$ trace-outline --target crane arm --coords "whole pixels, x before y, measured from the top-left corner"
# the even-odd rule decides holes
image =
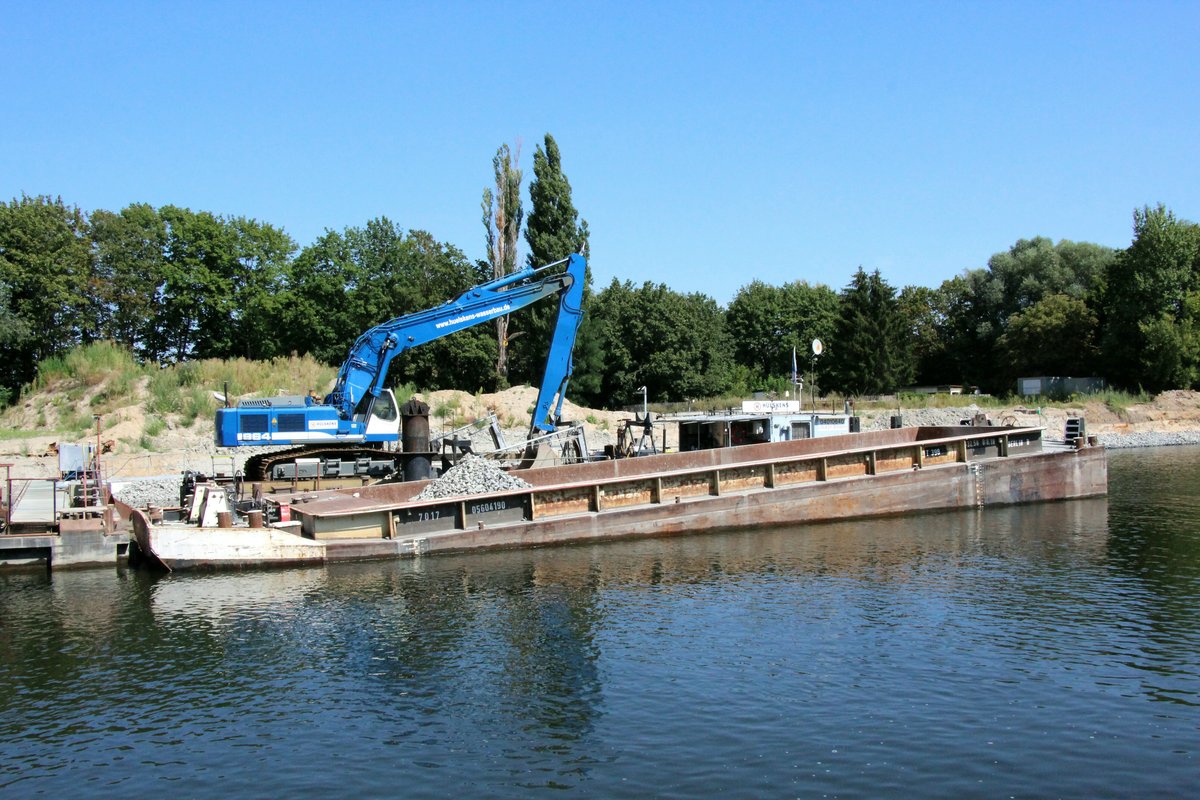
[[[390,363],[401,352],[516,311],[551,295],[561,294],[560,310],[535,419],[536,428],[543,398],[549,381],[554,378],[557,388],[564,388],[571,371],[571,353],[581,311],[585,263],[583,256],[572,255],[564,272],[537,277],[564,261],[537,268],[527,268],[472,288],[455,299],[434,308],[399,317],[374,327],[360,336],[340,369],[333,391],[325,398],[325,403],[336,407],[343,419],[364,419],[369,415],[375,400],[383,390]],[[546,415],[553,397],[546,400]]]
[[[565,398],[566,388],[574,368],[572,353],[577,333],[583,317],[582,308],[586,269],[586,261],[582,255],[571,255],[565,274],[572,279],[560,296],[559,309],[556,319],[542,382],[534,409],[530,434],[532,439],[536,432],[550,433],[556,429],[561,417],[561,408]]]

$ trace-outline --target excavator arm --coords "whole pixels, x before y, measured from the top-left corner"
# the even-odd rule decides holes
[[[567,385],[574,368],[572,353],[577,334],[583,315],[582,307],[586,265],[584,257],[580,255],[572,255],[568,260],[568,267],[563,275],[570,278],[570,282],[560,294],[559,309],[556,319],[541,385],[531,421],[531,439],[537,432],[550,433],[555,431],[559,422]]]
[[[582,255],[572,255],[567,259],[535,269],[527,268],[472,288],[457,298],[435,308],[399,317],[374,327],[360,336],[340,369],[334,388],[325,399],[325,404],[336,407],[344,420],[364,420],[369,417],[375,401],[383,391],[390,363],[399,354],[409,349],[511,313],[552,295],[560,295],[559,308],[542,383],[534,413],[531,430],[550,432],[561,411],[562,397],[573,368],[571,353],[582,315],[582,302],[586,263]],[[564,263],[568,264],[565,271],[554,273],[548,271]],[[558,398],[552,415],[550,407]]]
[[[559,307],[540,390],[531,420],[530,439],[557,430],[565,390],[573,369],[571,353],[581,319],[586,260],[579,254],[538,269],[528,268],[474,287],[455,299],[434,308],[396,318],[368,330],[357,339],[341,367],[333,390],[320,404],[310,397],[292,396],[244,399],[235,406],[216,410],[215,439],[218,446],[292,445],[294,449],[253,455],[246,463],[246,474],[262,480],[284,465],[293,464],[292,475],[299,476],[300,462],[320,461],[320,475],[385,474],[395,469],[397,459],[381,455],[380,445],[400,439],[400,421],[391,391],[384,388],[391,360],[406,350],[506,315],[553,295],[559,296]]]

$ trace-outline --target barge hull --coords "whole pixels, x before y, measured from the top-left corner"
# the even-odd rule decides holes
[[[328,560],[406,556],[482,549],[540,546],[620,538],[675,535],[731,529],[787,525],[1102,496],[1107,492],[1106,454],[1100,447],[1085,450],[1043,454],[1036,457],[962,465],[952,465],[872,477],[845,478],[784,488],[758,490],[722,496],[692,499],[601,513],[592,512],[534,521],[395,539],[393,548],[379,547],[370,555],[352,542],[329,542]]]
[[[522,547],[826,521],[1092,497],[1107,494],[1107,460],[1103,447],[1042,445],[1040,429],[928,429],[919,434],[908,431],[840,436],[832,449],[815,442],[794,442],[528,471],[531,489],[418,503],[412,497],[422,486],[402,484],[298,498],[291,513],[302,521],[303,535],[273,529],[162,529],[133,517],[139,546],[171,569],[247,567],[422,556],[431,553]]]

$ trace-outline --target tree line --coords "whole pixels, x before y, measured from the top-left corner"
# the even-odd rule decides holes
[[[662,283],[615,280],[596,291],[588,277],[585,320],[576,345],[572,399],[593,406],[616,407],[636,402],[644,385],[651,399],[667,401],[790,387],[795,352],[801,378],[814,366],[819,390],[855,396],[889,393],[909,384],[963,384],[998,393],[1012,392],[1017,376],[1101,376],[1117,387],[1150,391],[1200,387],[1200,228],[1159,205],[1134,211],[1132,244],[1124,250],[1043,238],[1026,239],[936,287],[892,287],[879,272],[859,268],[840,290],[798,279],[778,286],[751,280],[725,307],[704,293],[675,291]],[[518,235],[524,234],[527,265],[538,266],[589,249],[587,224],[574,208],[559,149],[549,134],[535,150],[528,217],[523,213],[518,151],[503,146],[493,161],[494,185],[482,198],[488,258],[472,262],[459,247],[382,217],[323,235],[302,249],[283,229],[255,219],[137,203],[117,211],[84,212],[59,198],[22,196],[0,205],[0,401],[9,402],[36,376],[39,361],[96,340],[114,340],[144,362],[172,363],[200,358],[269,358],[304,352],[332,365],[340,364],[360,333],[387,319],[437,305],[480,283],[517,268]],[[430,389],[494,390],[510,383],[538,383],[555,310],[545,302],[514,315],[496,327],[479,326],[405,353],[393,362],[391,379]],[[814,338],[826,344],[820,359],[809,356]]]

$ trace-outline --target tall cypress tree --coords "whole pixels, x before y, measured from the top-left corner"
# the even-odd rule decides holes
[[[868,275],[860,266],[848,287],[843,291],[841,309],[827,356],[830,389],[851,395],[891,393],[912,379],[913,361],[911,353],[911,337],[893,288],[883,280],[878,270]]]
[[[562,170],[561,155],[556,141],[548,132],[534,154],[534,178],[530,186],[531,207],[526,226],[526,240],[529,247],[528,265],[537,267],[562,260],[577,252],[589,257],[589,233],[586,221],[580,220],[572,201],[570,183]],[[526,311],[518,323],[522,333],[521,337],[512,336],[513,344],[511,371],[522,380],[534,384],[540,383],[557,309],[547,302]],[[590,403],[598,400],[603,369],[603,356],[596,327],[587,314],[592,296],[592,270],[589,262],[585,280],[584,303],[585,315],[578,333],[574,350],[575,369],[569,390],[573,400]]]

